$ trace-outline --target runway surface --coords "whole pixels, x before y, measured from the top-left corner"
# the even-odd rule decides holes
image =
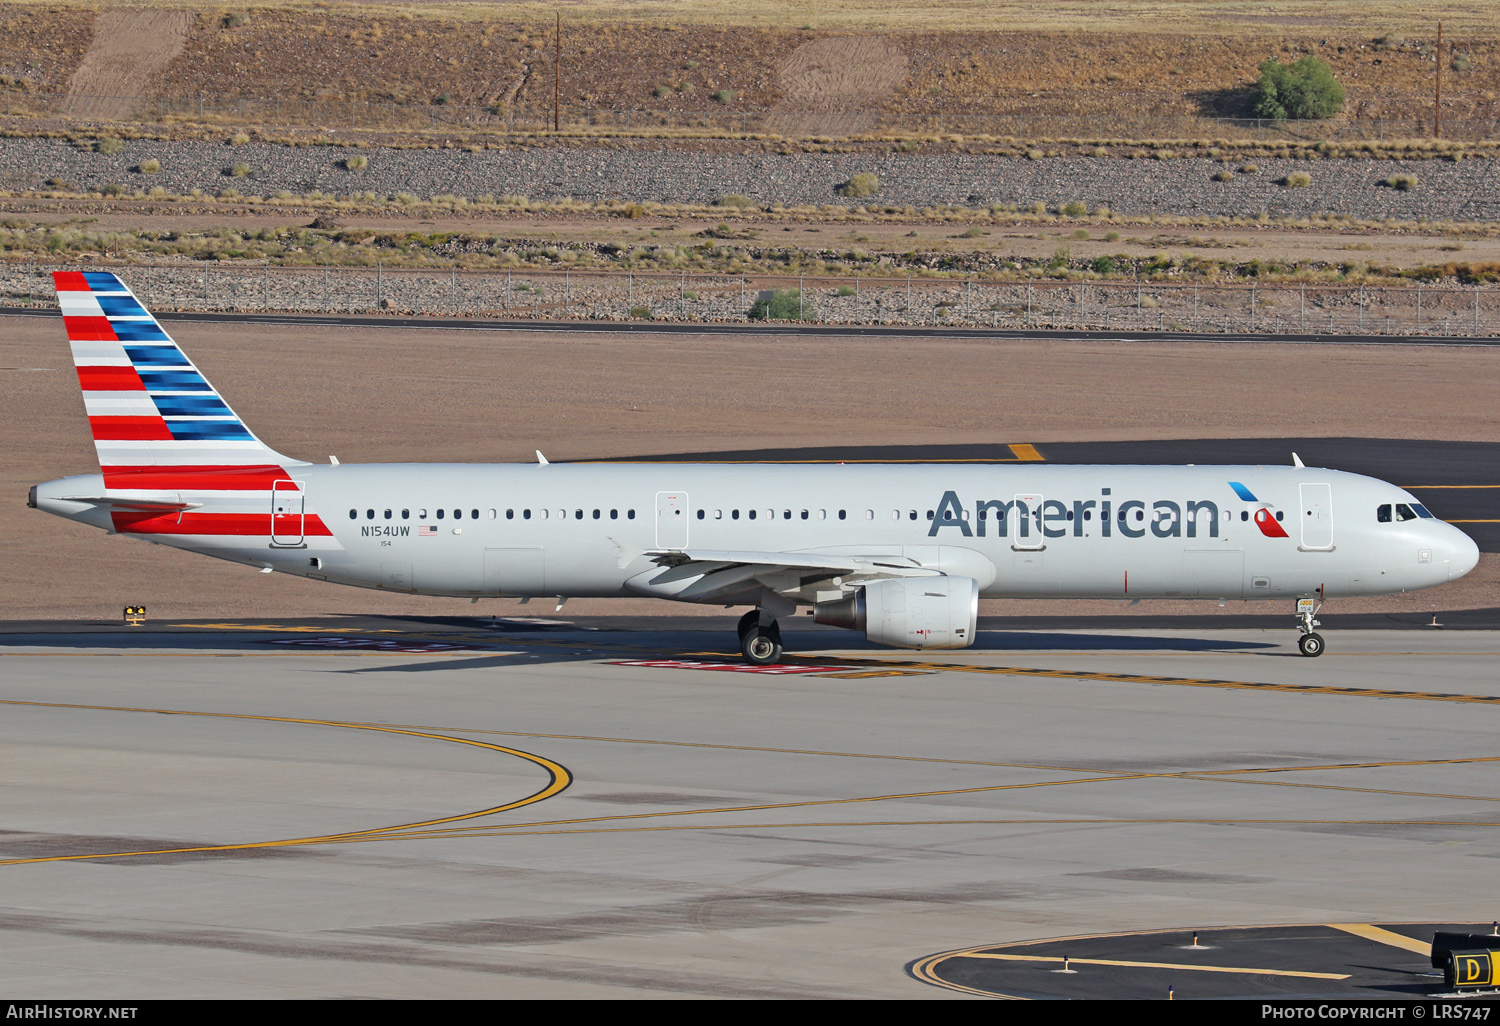
[[[1011,953],[1019,942],[1125,933],[1137,938],[1075,947],[1073,957],[1160,963],[1162,946],[1186,943],[1187,932],[1298,923],[1284,944],[1227,933],[1211,964],[1231,972],[1153,969],[1138,985],[1198,997],[1262,994],[1273,969],[1278,993],[1319,994],[1351,958],[1414,994],[1431,992],[1422,957],[1375,934],[1487,921],[1500,815],[1493,718],[1500,715],[1500,632],[1338,629],[1319,660],[1296,656],[1293,631],[988,631],[967,651],[911,654],[863,645],[847,633],[789,624],[787,666],[754,672],[729,659],[729,633],[544,617],[537,620],[348,618],[113,626],[12,624],[0,636],[1,977],[26,997],[945,997],[1007,992],[1002,979],[942,983],[944,952]],[[1356,925],[1351,950],[1304,943],[1333,924]],[[1051,972],[1028,996],[1073,996]],[[1079,995],[1104,984],[1083,964]]]

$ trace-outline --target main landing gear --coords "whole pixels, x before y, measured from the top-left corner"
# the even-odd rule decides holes
[[[777,663],[782,655],[783,650],[781,634],[778,623],[773,619],[763,619],[760,609],[752,609],[741,618],[738,625],[738,632],[742,654],[745,660],[752,665],[767,665]]]
[[[1322,604],[1312,599],[1299,599],[1297,603],[1298,628],[1301,634],[1298,643],[1299,650],[1304,657],[1315,657],[1323,654],[1325,647],[1324,638],[1313,629],[1321,625],[1315,617]]]

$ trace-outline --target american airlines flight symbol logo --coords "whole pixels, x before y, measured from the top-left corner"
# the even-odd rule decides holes
[[[1276,519],[1272,511],[1266,506],[1262,505],[1253,515],[1253,520],[1263,535],[1272,538],[1285,538],[1289,537],[1286,531]],[[1240,482],[1230,481],[1230,485],[1240,499],[1253,503],[1260,502],[1247,486]]]

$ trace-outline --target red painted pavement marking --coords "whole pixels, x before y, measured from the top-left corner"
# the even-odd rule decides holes
[[[764,665],[753,665],[741,663],[725,663],[678,659],[659,659],[655,660],[629,660],[607,661],[611,665],[634,666],[639,667],[725,671],[751,673],[793,674],[823,673],[853,669],[852,667],[836,665],[813,666],[776,664]]]

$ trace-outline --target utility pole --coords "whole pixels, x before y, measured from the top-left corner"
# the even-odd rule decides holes
[[[560,11],[556,16],[556,40],[555,63],[554,98],[554,132],[560,132],[560,74],[561,60]]]
[[[1442,80],[1443,51],[1442,44],[1442,24],[1439,20],[1437,32],[1435,110],[1434,115],[1434,138],[1441,138],[1441,102]]]

